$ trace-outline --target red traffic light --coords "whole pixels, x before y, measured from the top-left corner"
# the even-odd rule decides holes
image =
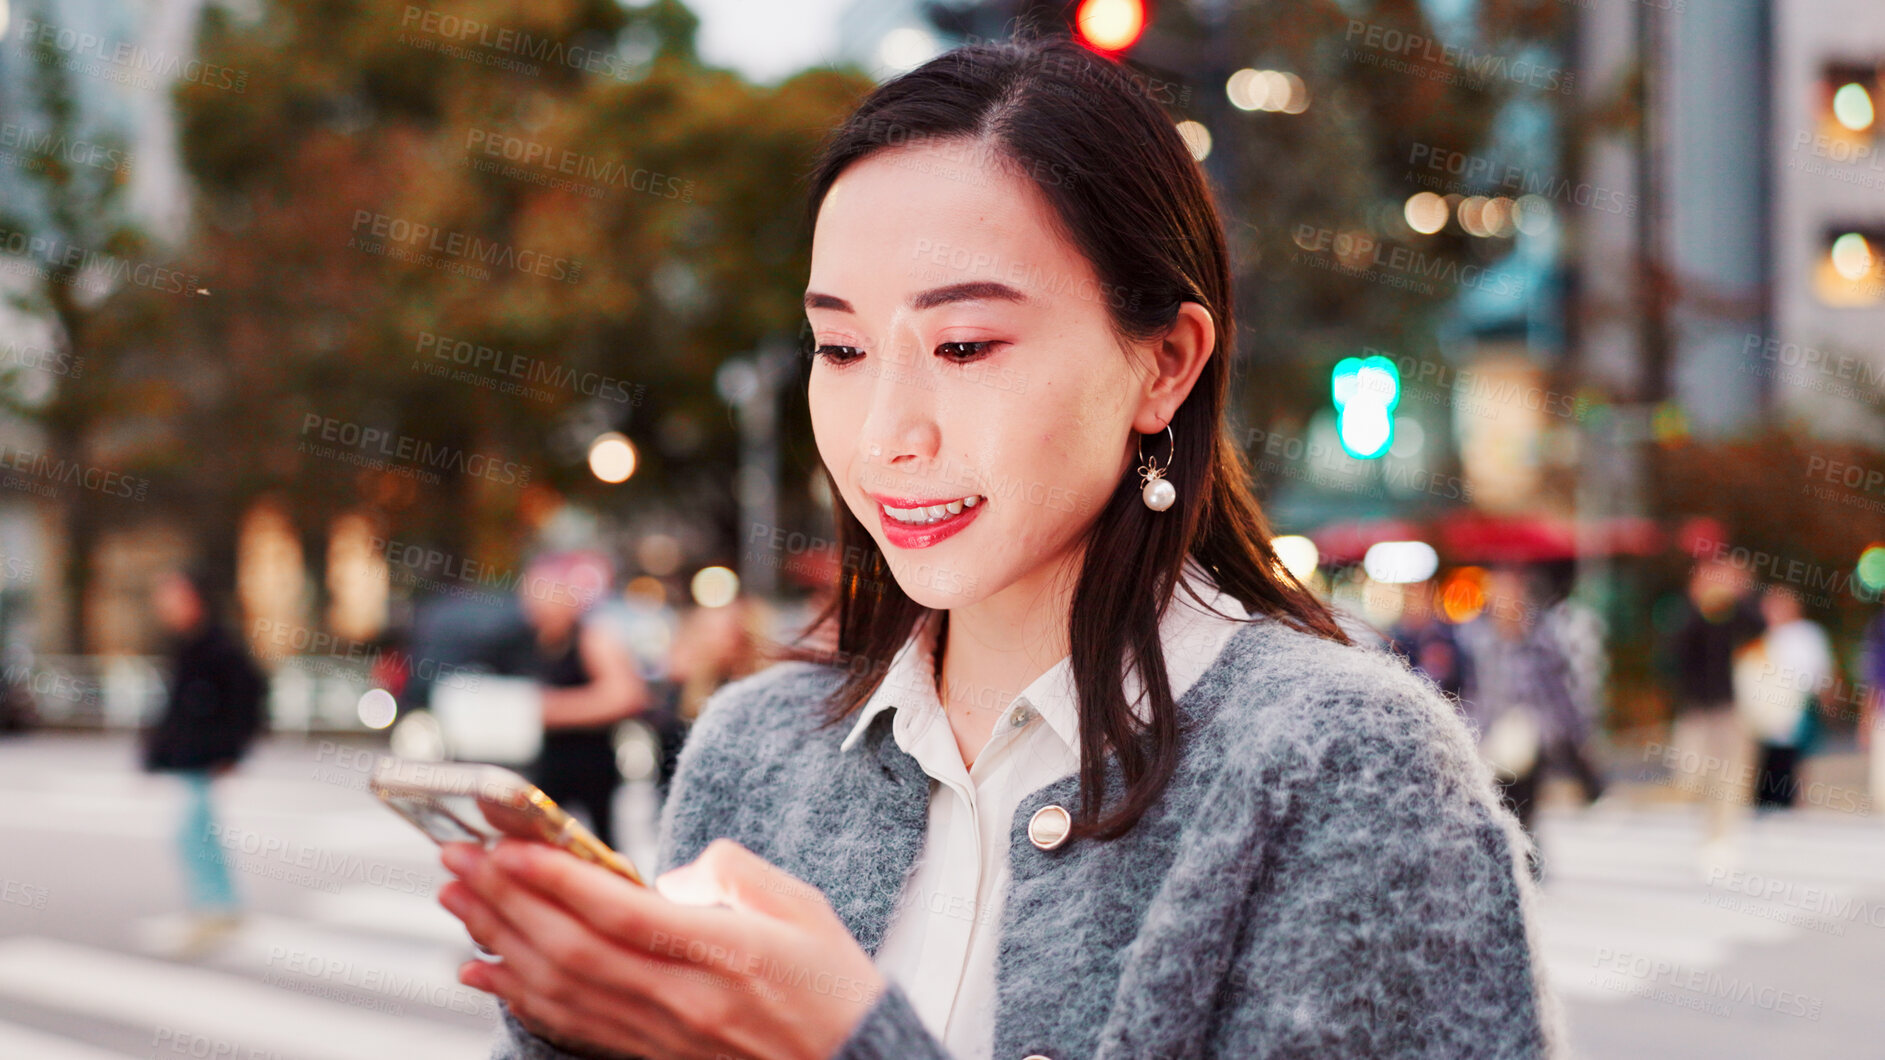
[[[1076,30],[1082,42],[1094,50],[1107,53],[1123,52],[1138,41],[1147,23],[1146,4],[1141,0],[1081,0],[1075,18]]]

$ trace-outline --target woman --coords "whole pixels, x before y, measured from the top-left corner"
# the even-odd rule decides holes
[[[534,668],[542,687],[543,744],[531,771],[534,782],[560,806],[581,808],[588,816],[595,835],[614,844],[613,801],[621,780],[613,738],[615,724],[647,707],[650,695],[629,651],[604,626],[587,618],[586,610],[607,591],[613,574],[603,557],[585,553],[551,554],[533,563],[519,585],[521,605],[534,635]]]
[[[689,738],[664,817],[656,894],[537,844],[448,848],[442,901],[502,963],[465,965],[462,980],[507,1002],[505,1056],[912,1058],[1543,1056],[1557,1038],[1523,910],[1531,892],[1516,859],[1526,846],[1448,703],[1398,661],[1351,645],[1330,616],[1278,563],[1223,422],[1232,303],[1224,237],[1201,173],[1168,119],[1106,60],[1059,41],[959,48],[874,91],[829,144],[811,180],[812,258],[806,305],[817,345],[807,396],[848,562],[824,626],[837,647],[733,682],[714,696]]]

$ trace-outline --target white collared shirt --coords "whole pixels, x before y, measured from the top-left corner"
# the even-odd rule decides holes
[[[854,748],[877,713],[894,706],[893,737],[933,780],[924,845],[874,961],[882,973],[903,988],[923,1022],[957,1060],[989,1060],[992,1056],[1000,918],[1010,879],[1008,856],[1012,820],[1023,798],[1079,769],[1079,718],[1070,656],[1064,656],[1006,705],[971,769],[966,767],[934,685],[934,650],[941,612],[928,613],[892,661],[882,682],[865,704],[841,748]],[[1210,607],[1228,618],[1202,610],[1181,586],[1160,623],[1160,636],[1175,701],[1212,665],[1247,613],[1235,598],[1217,591],[1204,568],[1188,558],[1185,576]],[[1142,720],[1149,716],[1149,704],[1135,667],[1128,667],[1123,682],[1128,701]]]

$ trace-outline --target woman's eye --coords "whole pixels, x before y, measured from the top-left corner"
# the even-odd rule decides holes
[[[863,356],[863,351],[855,347],[832,345],[819,345],[814,352],[816,356],[832,364],[839,365],[847,364]]]
[[[937,349],[938,354],[958,362],[973,361],[985,355],[999,343],[993,340],[968,342],[949,342],[940,344]]]

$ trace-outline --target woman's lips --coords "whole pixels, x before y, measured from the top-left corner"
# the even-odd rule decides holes
[[[871,494],[872,499],[876,502],[885,536],[889,543],[899,548],[916,549],[931,547],[966,528],[986,506],[985,499],[978,495],[941,499],[902,498]],[[907,521],[915,510],[942,508],[941,518],[921,523]],[[903,517],[893,516],[888,509],[898,509]]]

